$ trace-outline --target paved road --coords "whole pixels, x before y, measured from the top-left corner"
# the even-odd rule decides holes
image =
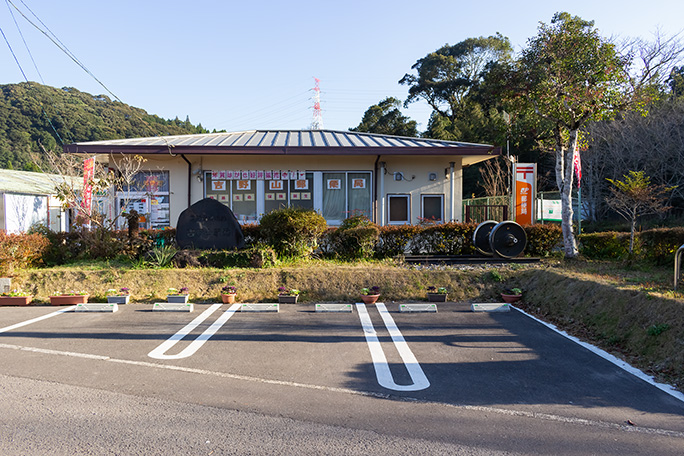
[[[684,403],[624,371],[518,312],[491,314],[469,312],[466,304],[440,304],[439,313],[398,313],[396,305],[387,305],[388,315],[371,306],[364,326],[363,313],[314,313],[312,305],[282,306],[279,313],[232,313],[227,306],[197,305],[193,314],[151,312],[148,306],[129,304],[113,314],[67,312],[7,330],[2,330],[54,312],[52,307],[0,308],[0,401],[2,405],[0,454],[467,454],[684,454]],[[188,336],[163,352],[167,358],[192,353],[176,360],[149,356],[195,319],[202,319]],[[191,342],[203,333],[208,338],[202,345]],[[417,372],[423,374],[429,385],[421,385]]]

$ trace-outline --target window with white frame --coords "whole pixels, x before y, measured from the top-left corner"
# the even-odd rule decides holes
[[[371,172],[342,172],[322,172],[322,208],[321,213],[328,223],[332,225],[339,224],[348,217],[355,215],[364,215],[372,218],[371,195]]]
[[[423,194],[421,197],[421,217],[423,220],[435,222],[444,222],[444,194]]]
[[[391,194],[387,195],[388,203],[388,220],[389,224],[406,224],[411,222],[410,195],[406,194]]]

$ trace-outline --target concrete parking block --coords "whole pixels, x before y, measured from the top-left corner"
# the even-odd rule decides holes
[[[353,304],[329,304],[326,303],[322,304],[315,304],[315,312],[344,312],[353,313]]]
[[[421,303],[417,304],[399,304],[399,312],[430,312],[437,313],[437,304],[423,304]]]
[[[475,312],[506,312],[510,311],[510,305],[507,303],[472,303],[471,306],[471,310]]]
[[[162,302],[158,302],[153,304],[153,311],[160,311],[183,312],[193,312],[194,308],[193,303],[176,303]]]
[[[118,312],[118,304],[114,303],[85,303],[83,304],[77,304],[74,310],[76,312]]]
[[[279,312],[279,303],[245,303],[241,305],[240,310],[242,312]]]

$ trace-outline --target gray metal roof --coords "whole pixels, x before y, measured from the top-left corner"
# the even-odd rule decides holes
[[[253,130],[251,131],[123,139],[75,143],[64,146],[65,152],[78,153],[167,153],[171,150],[175,153],[200,154],[285,154],[300,155],[317,154],[356,155],[499,155],[500,148],[490,145],[365,133],[329,130]]]
[[[56,192],[56,186],[67,178],[59,175],[34,172],[0,169],[0,193],[32,194],[39,195],[54,195]],[[74,178],[77,185],[82,182],[82,177],[80,178]]]

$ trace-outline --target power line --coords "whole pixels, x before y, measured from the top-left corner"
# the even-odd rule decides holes
[[[44,85],[44,80],[40,72],[22,32],[18,24],[8,1],[6,1],[7,6],[14,23],[30,58],[41,81]],[[41,107],[41,110],[52,130],[61,144],[65,144],[44,108],[43,104],[38,98],[37,100]],[[16,56],[10,46],[10,49],[26,81],[30,88],[33,88],[28,79]],[[51,101],[53,101],[50,96]]]
[[[21,0],[20,1],[24,6],[49,33],[42,29],[32,21],[10,0],[6,0],[7,3],[12,5],[17,12],[30,24],[49,39],[55,46],[63,52],[99,84],[118,102],[126,104],[115,94],[87,68],[61,41],[27,5]],[[156,136],[160,137],[166,144],[171,154],[171,146],[163,135],[158,135],[154,128],[132,109],[133,115]]]
[[[28,23],[32,25],[40,32],[44,35],[73,61],[80,67],[109,93],[113,98],[122,103],[124,102],[116,95],[101,81],[64,45],[61,42],[45,25],[45,28],[51,33],[47,33],[32,21],[10,0],[5,0],[9,3],[21,14]],[[40,23],[44,25],[44,23],[38,19]],[[29,9],[34,16],[36,15]],[[22,4],[26,5],[22,1]]]

